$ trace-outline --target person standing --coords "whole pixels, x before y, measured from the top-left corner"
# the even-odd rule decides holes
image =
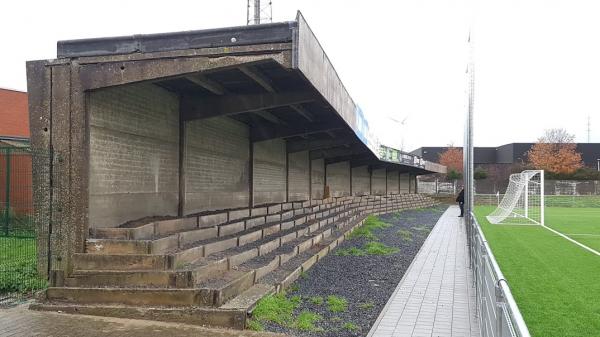
[[[464,188],[462,188],[456,199],[456,202],[458,202],[460,209],[460,213],[459,217],[464,217]]]

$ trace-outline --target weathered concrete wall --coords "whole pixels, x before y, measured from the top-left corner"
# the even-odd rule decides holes
[[[407,173],[401,173],[400,176],[400,193],[408,193],[410,192],[409,181],[409,174]]]
[[[227,117],[213,118],[186,122],[185,137],[184,171],[185,175],[185,195],[184,214],[189,214],[207,210],[213,210],[236,207],[247,207],[249,200],[249,131],[246,125]]]
[[[331,196],[336,197],[345,196],[349,196],[350,194],[351,183],[350,178],[350,162],[346,161],[327,165],[326,172],[326,183],[330,189]]]
[[[376,170],[372,170],[371,179],[371,194],[376,195],[382,195],[386,194],[386,169],[374,169]]]
[[[151,84],[137,84],[99,90],[89,94],[88,107],[90,115],[89,217],[89,227],[114,227],[126,221],[154,215],[176,215],[178,206],[179,109],[177,96]]]
[[[312,188],[311,186],[312,199],[323,199],[324,195],[325,172],[324,159],[316,159],[312,160],[311,167],[311,182]]]
[[[356,167],[352,168],[352,193],[354,196],[358,196],[370,194],[370,174],[367,166]]]
[[[284,140],[269,140],[267,141],[257,142],[253,144],[254,148],[253,154],[254,158],[253,175],[254,205],[270,203],[286,202],[286,144]]]
[[[289,153],[288,156],[288,201],[301,201],[309,199],[309,186],[310,182],[309,161],[309,151],[301,151],[303,152]]]
[[[390,194],[398,194],[399,192],[399,172],[396,170],[391,170],[387,171],[387,193]]]

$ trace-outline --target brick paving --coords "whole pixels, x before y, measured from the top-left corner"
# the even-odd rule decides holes
[[[221,329],[211,329],[190,325],[139,320],[64,314],[49,312],[41,312],[28,310],[25,305],[10,309],[0,309],[0,337],[77,337],[81,336],[90,337],[105,337],[109,336],[130,337],[164,337],[168,336],[187,337],[257,337],[261,336],[270,337],[285,337],[284,335],[261,332],[256,332]]]
[[[468,254],[465,227],[462,219],[457,217],[459,210],[457,206],[450,206],[439,220],[385,307],[369,333],[368,337],[425,337],[479,337],[479,327],[475,312],[475,293],[472,284],[472,274],[468,267]]]

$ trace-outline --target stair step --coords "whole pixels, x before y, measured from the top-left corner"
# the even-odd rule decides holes
[[[163,289],[153,288],[149,289],[139,288],[93,288],[61,287],[59,288],[48,288],[46,294],[47,298],[52,302],[70,302],[86,304],[118,304],[140,306],[214,306],[214,291],[210,289]]]
[[[159,307],[161,306],[141,308],[136,306],[118,305],[82,304],[54,303],[38,303],[30,305],[30,309],[34,310],[59,312],[71,314],[78,314],[98,316],[104,316],[131,319],[139,319],[168,322],[189,324],[202,326],[223,327],[241,330],[245,328],[247,314],[245,310],[239,309],[228,309],[201,307]],[[276,336],[269,334],[265,333],[265,336]]]
[[[169,270],[173,265],[171,257],[164,255],[155,255],[145,254],[135,255],[131,254],[127,255],[88,254],[85,253],[78,253],[73,255],[73,263],[75,271],[82,270]]]
[[[193,284],[192,279],[192,275],[190,271],[156,271],[152,270],[142,271],[125,271],[119,270],[95,271],[78,271],[71,275],[71,277],[65,279],[65,285],[68,287],[141,287],[164,288],[191,288]]]
[[[246,290],[226,303],[219,308],[222,309],[234,309],[247,311],[251,311],[255,307],[257,302],[262,298],[266,296],[275,292],[275,287],[271,285],[261,284],[255,284],[255,285]]]

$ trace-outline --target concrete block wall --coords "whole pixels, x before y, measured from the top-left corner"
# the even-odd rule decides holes
[[[152,84],[136,84],[93,91],[89,94],[88,105],[90,116],[89,209],[89,228],[102,227],[114,227],[124,222],[148,216],[159,215],[176,215],[178,209],[179,109],[177,96]]]
[[[395,170],[388,170],[387,173],[387,193],[390,194],[398,194],[399,192],[399,171]]]
[[[368,166],[361,166],[352,168],[352,195],[357,196],[368,195],[370,192],[370,175],[369,171]]]
[[[351,168],[349,161],[325,165],[323,159],[310,160],[309,151],[287,153],[285,140],[270,140],[251,144],[247,125],[226,116],[186,122],[184,126],[182,177],[183,189],[183,215],[205,211],[248,207],[253,196],[253,205],[323,198],[326,183],[332,197],[355,195],[398,193],[414,193],[416,180],[407,174],[402,174],[384,169],[369,170],[367,166]],[[125,222],[151,216],[174,216],[178,214],[180,174],[179,159],[179,104],[177,96],[152,84],[135,84],[95,91],[89,94],[90,130],[89,217],[90,228],[115,227]]]
[[[347,161],[343,162],[328,164],[326,170],[326,185],[329,186],[330,192],[332,197],[336,197],[349,196],[351,191],[350,170],[350,162]]]
[[[227,117],[218,117],[214,118],[186,122],[185,131],[185,147],[184,158],[185,191],[184,214],[190,214],[202,211],[241,207],[247,207],[249,202],[249,176],[250,172],[249,163],[250,152],[249,143],[249,129],[247,125]]]
[[[253,204],[256,205],[272,203],[286,202],[286,187],[287,165],[286,157],[287,153],[285,140],[270,140],[254,143],[253,160]]]
[[[382,195],[386,194],[386,177],[387,175],[385,167],[384,169],[378,169],[372,170],[371,177],[371,194],[376,195]]]
[[[301,151],[303,152],[288,153],[288,201],[300,201],[309,200],[310,186],[309,155],[309,151]]]
[[[316,159],[311,161],[311,189],[312,199],[323,199],[324,195],[325,173],[325,168],[324,159]]]
[[[409,193],[410,191],[409,173],[401,173],[400,176],[400,193]]]

